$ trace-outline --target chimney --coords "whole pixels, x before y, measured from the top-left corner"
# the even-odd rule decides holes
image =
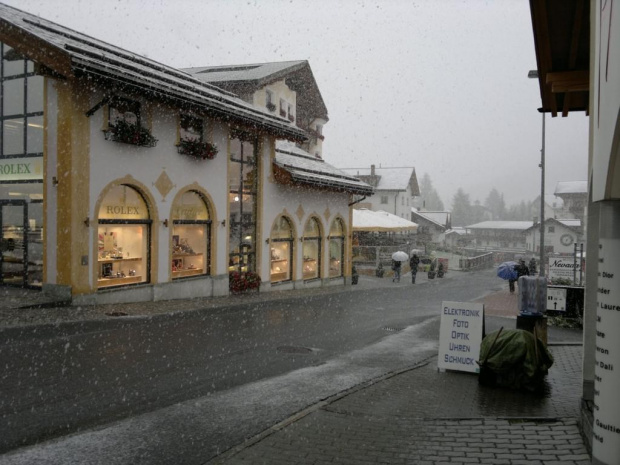
[[[371,164],[371,176],[375,176],[375,165],[373,164]]]

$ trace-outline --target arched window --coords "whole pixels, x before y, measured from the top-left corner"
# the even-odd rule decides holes
[[[150,227],[152,222],[146,202],[140,193],[132,187],[127,185],[120,185],[112,188],[105,196],[99,210],[98,227],[98,288],[150,282]]]
[[[304,230],[303,245],[303,279],[306,280],[320,278],[321,260],[321,231],[318,220],[314,217],[311,217],[307,222]]]
[[[290,221],[284,217],[280,217],[272,229],[270,238],[271,254],[271,283],[275,282],[288,281],[292,279],[291,271],[292,269],[293,245],[293,230]]]
[[[329,277],[339,277],[343,275],[344,255],[344,242],[345,238],[344,233],[344,228],[341,219],[335,219],[332,223],[329,235]]]
[[[172,212],[172,242],[171,246],[172,254],[171,270],[173,279],[199,275],[210,274],[210,251],[211,221],[208,209],[204,199],[200,194],[194,191],[190,191],[183,194],[173,207]]]

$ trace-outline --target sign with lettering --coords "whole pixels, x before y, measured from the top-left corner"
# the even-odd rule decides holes
[[[593,412],[594,416],[594,421],[592,433],[593,441],[593,453],[594,463],[619,463],[620,453],[618,447],[620,440],[620,402],[617,397],[620,392],[620,337],[618,337],[618,328],[620,328],[620,259],[620,238],[604,238],[603,232],[599,241],[599,258],[598,269],[595,368],[594,374],[595,380]]]
[[[547,287],[547,302],[546,309],[556,311],[566,311],[566,300],[567,290],[563,288],[557,288]]]
[[[29,157],[27,158],[11,158],[0,160],[0,181],[14,181],[37,180],[43,180],[43,157]]]
[[[580,266],[579,259],[575,262],[573,258],[550,258],[549,260],[548,275],[550,279],[567,279],[572,282],[575,274],[579,277]]]
[[[484,307],[483,303],[459,302],[442,302],[439,350],[438,368],[475,373],[479,373],[479,367],[476,362],[479,358],[484,312]]]

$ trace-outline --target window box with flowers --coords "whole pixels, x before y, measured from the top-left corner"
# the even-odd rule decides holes
[[[108,130],[104,131],[105,138],[112,141],[146,147],[155,147],[158,141],[151,133],[148,129],[133,123],[118,119],[114,125],[110,125]]]
[[[242,293],[250,290],[254,290],[258,291],[261,283],[261,279],[259,275],[255,272],[238,272],[236,271],[229,274],[229,288],[232,293]]]
[[[178,153],[186,155],[196,159],[214,159],[218,152],[218,150],[216,146],[208,142],[202,142],[197,139],[185,139],[181,138],[177,147]]]
[[[270,102],[269,101],[266,105],[266,108],[271,112],[275,111],[276,107],[276,105]]]
[[[177,146],[178,153],[186,155],[196,159],[204,160],[207,159],[214,159],[218,152],[218,150],[216,146],[204,140],[204,122],[201,117],[190,114],[180,114],[180,138]]]
[[[150,130],[141,125],[141,120],[140,103],[135,101],[122,98],[115,98],[110,105],[109,112],[108,129],[104,130],[104,135],[106,140],[146,147],[155,147],[158,141],[151,133]]]

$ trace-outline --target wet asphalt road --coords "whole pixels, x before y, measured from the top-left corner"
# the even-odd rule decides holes
[[[489,271],[465,274],[453,273],[450,278],[413,286],[406,282],[373,289],[349,288],[340,292],[314,295],[299,299],[289,299],[156,317],[53,327],[35,327],[8,332],[0,351],[1,381],[0,411],[4,425],[0,440],[0,451],[5,451],[46,438],[57,436],[149,411],[306,367],[321,365],[338,356],[370,345],[401,329],[437,316],[442,300],[470,301],[502,285]],[[440,323],[437,319],[425,328],[424,338],[436,339]]]

